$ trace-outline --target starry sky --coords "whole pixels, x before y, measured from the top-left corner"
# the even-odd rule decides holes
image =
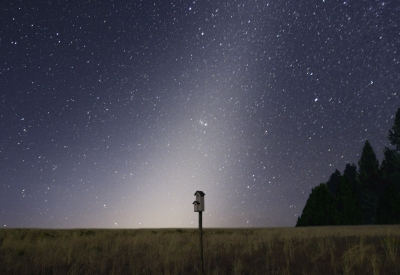
[[[344,1],[318,0],[225,1],[221,0],[141,1],[6,1],[1,2],[0,20],[0,225],[6,227],[73,228],[194,228],[198,226],[198,214],[193,211],[194,192],[199,189],[205,193],[204,227],[263,227],[294,226],[313,187],[327,180],[336,169],[343,171],[346,163],[357,163],[366,138],[370,141],[379,159],[385,146],[389,146],[387,135],[400,104],[400,5],[399,1],[351,0]]]

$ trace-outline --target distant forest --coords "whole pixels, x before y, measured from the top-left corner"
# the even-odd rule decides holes
[[[331,175],[328,181],[313,188],[300,217],[298,218],[296,226],[352,225],[375,224],[400,224],[400,107],[396,113],[393,127],[389,131],[388,138],[393,149],[385,147],[384,152],[384,157],[381,164],[379,164],[373,149],[368,140],[365,141],[360,160],[358,162],[358,168],[353,164],[346,164],[343,174],[337,170]]]

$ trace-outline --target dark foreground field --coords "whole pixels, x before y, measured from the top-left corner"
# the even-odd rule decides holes
[[[400,226],[389,226],[328,227],[290,228],[236,229],[204,229],[204,261],[206,274],[400,274]],[[0,274],[200,274],[198,231],[193,229],[121,230],[91,230],[85,229],[65,230],[19,229],[0,229]]]

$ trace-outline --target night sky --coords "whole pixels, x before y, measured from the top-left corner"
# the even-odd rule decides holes
[[[193,211],[194,192],[200,190],[206,193],[203,227],[263,227],[294,226],[313,187],[327,180],[336,169],[343,171],[346,163],[358,163],[365,140],[369,140],[380,161],[384,146],[389,146],[388,133],[400,104],[400,4],[398,0],[378,1],[354,0],[342,1],[324,0],[224,1],[220,0],[170,1],[18,1],[4,0],[0,5],[0,227],[81,228],[143,228],[198,227],[198,214]]]

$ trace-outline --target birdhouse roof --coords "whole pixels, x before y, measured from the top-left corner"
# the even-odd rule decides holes
[[[197,193],[201,194],[199,195],[203,197],[205,196],[205,193],[202,191],[196,191],[194,195],[196,195]]]

